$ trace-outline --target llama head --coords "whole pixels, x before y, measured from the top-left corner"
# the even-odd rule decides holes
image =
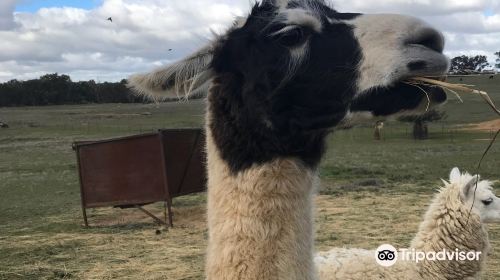
[[[136,90],[151,96],[177,96],[203,93],[210,85],[209,102],[209,124],[212,135],[224,158],[235,171],[279,157],[298,157],[313,168],[319,161],[323,152],[324,139],[329,130],[337,126],[348,126],[356,116],[384,117],[404,112],[424,111],[428,102],[441,103],[447,99],[444,91],[438,88],[423,87],[428,96],[419,88],[407,84],[403,81],[411,76],[442,75],[448,68],[448,60],[442,53],[444,43],[443,35],[418,19],[397,15],[367,15],[337,12],[322,0],[264,0],[256,4],[246,18],[239,18],[229,30],[196,53],[177,63],[144,75],[134,75],[129,80],[130,86]]]
[[[234,94],[240,96],[242,102],[256,108],[256,113],[268,115],[261,118],[268,125],[282,126],[283,117],[308,129],[315,129],[336,126],[345,116],[348,121],[356,116],[382,117],[404,112],[422,111],[428,102],[426,95],[421,89],[401,82],[410,76],[441,75],[448,69],[448,60],[442,53],[444,42],[441,34],[418,19],[397,15],[367,15],[337,12],[321,0],[264,0],[255,5],[248,17],[238,19],[228,31],[194,54],[179,62],[144,75],[135,75],[129,78],[130,87],[149,96],[181,96],[206,92],[213,79],[222,76],[232,81]],[[424,87],[432,103],[442,103],[447,98],[441,89]],[[280,116],[285,111],[287,116]]]
[[[491,181],[484,180],[480,180],[479,175],[475,175],[473,176],[468,173],[461,173],[458,168],[454,168],[450,174],[450,184],[458,186],[460,189],[460,194],[461,202],[465,204],[469,210],[473,204],[473,211],[478,214],[482,221],[486,223],[500,223],[500,199],[493,192]]]

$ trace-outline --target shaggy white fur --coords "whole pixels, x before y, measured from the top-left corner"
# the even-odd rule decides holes
[[[206,260],[206,280],[234,279],[245,280],[267,279],[280,280],[310,280],[317,279],[313,260],[313,246],[312,219],[314,186],[317,177],[314,171],[304,167],[300,160],[289,158],[276,159],[272,162],[252,167],[234,176],[220,156],[209,129],[207,129],[207,141],[208,171],[210,175],[208,179],[208,210],[209,244]],[[208,115],[207,120],[212,119]]]
[[[417,275],[416,266],[412,263],[399,261],[393,266],[389,268],[385,268],[377,264],[375,260],[375,251],[355,248],[335,248],[325,252],[321,252],[316,255],[315,260],[320,280],[373,280],[377,279],[392,280],[408,280],[413,279],[424,280],[413,276]]]
[[[463,279],[479,279],[490,247],[488,236],[484,222],[500,222],[500,206],[499,199],[491,192],[491,181],[478,181],[478,176],[472,176],[467,173],[461,174],[456,167],[451,173],[449,182],[444,181],[445,185],[434,198],[425,215],[424,220],[420,225],[419,230],[410,247],[421,252],[437,252],[443,250],[450,252],[457,250],[467,252],[473,251],[481,252],[479,260],[475,261],[433,261],[425,260],[417,264],[412,261],[404,261],[398,260],[394,266],[388,268],[378,265],[375,260],[375,251],[370,250],[337,248],[330,251],[318,254],[315,259],[319,272],[320,280],[334,280],[405,279],[428,280]]]

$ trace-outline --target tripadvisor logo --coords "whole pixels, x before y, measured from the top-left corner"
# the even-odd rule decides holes
[[[404,261],[409,261],[418,263],[424,261],[476,261],[480,260],[481,252],[471,251],[461,251],[457,249],[451,250],[431,251],[424,252],[413,249],[399,249],[399,252],[393,245],[385,244],[378,247],[375,252],[375,259],[378,264],[385,267],[389,267],[395,264],[398,259]]]
[[[387,244],[385,244],[378,247],[375,253],[375,258],[377,263],[382,266],[387,267],[389,267],[393,265],[397,262],[398,257],[398,253],[396,249],[396,248],[391,245]]]

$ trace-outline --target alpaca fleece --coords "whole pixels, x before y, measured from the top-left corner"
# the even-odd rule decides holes
[[[425,260],[418,263],[398,260],[394,266],[385,268],[377,264],[375,260],[375,251],[370,250],[337,248],[327,252],[319,253],[315,259],[321,280],[365,280],[386,279],[391,280],[395,279],[414,280],[450,280],[465,279],[470,280],[479,279],[488,253],[490,249],[490,243],[485,226],[481,223],[479,215],[474,211],[470,213],[470,206],[462,202],[460,195],[463,184],[463,180],[458,182],[447,183],[434,198],[426,213],[417,233],[410,246],[417,251],[427,252],[431,251],[436,252],[444,249],[450,252],[457,250],[467,252],[472,251],[481,252],[480,259],[476,261],[431,261]],[[469,175],[462,175],[462,177],[472,177]]]

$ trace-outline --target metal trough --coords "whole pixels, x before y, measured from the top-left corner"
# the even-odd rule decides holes
[[[172,206],[172,198],[192,193],[205,191],[206,187],[206,179],[204,145],[204,138],[202,129],[165,129],[154,133],[97,141],[89,141],[75,142],[73,146],[77,156],[80,184],[82,209],[85,225],[88,226],[86,211],[87,208],[105,207],[138,208],[159,222],[167,224],[173,226],[171,206]],[[161,220],[146,210],[141,206],[156,202],[165,202],[165,220]]]

